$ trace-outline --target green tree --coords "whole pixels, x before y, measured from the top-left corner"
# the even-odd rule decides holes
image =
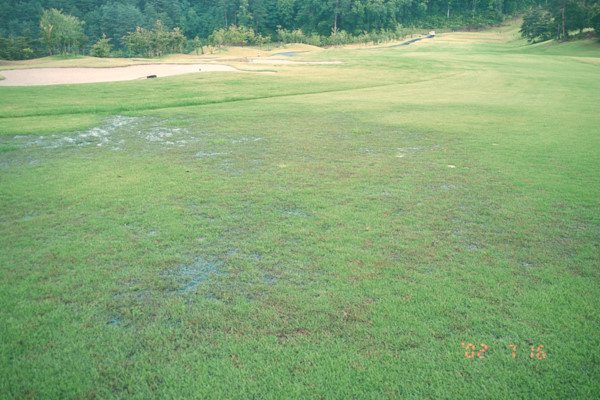
[[[59,31],[62,20],[62,13],[55,9],[50,9],[43,12],[40,22],[40,26],[42,30],[42,43],[46,45],[51,56],[58,46],[59,40]]]
[[[108,38],[103,33],[103,37],[96,42],[93,46],[89,54],[94,57],[104,58],[109,57],[112,46],[113,45],[108,42],[112,39]]]
[[[186,41],[186,39],[179,27],[175,27],[172,31],[168,31],[160,20],[157,20],[152,31],[139,27],[133,32],[129,33],[123,37],[124,42],[126,43],[132,53],[144,56],[162,56],[166,54],[179,52],[183,52],[183,46]]]
[[[569,30],[579,30],[580,32],[588,26],[589,20],[587,16],[587,7],[584,1],[574,1],[572,0],[567,2],[565,13],[565,23]]]
[[[294,29],[295,9],[295,0],[277,0],[276,7],[278,14],[280,27],[284,29]]]
[[[252,15],[250,12],[249,7],[248,0],[240,0],[240,4],[236,14],[236,25],[241,26],[247,27],[249,28],[253,26],[253,22],[254,20]]]
[[[67,54],[78,50],[80,45],[85,43],[85,36],[83,32],[83,22],[71,15],[64,15],[61,10],[51,9],[43,12],[40,22],[40,26],[42,30],[42,41],[47,47],[51,55],[60,52]]]
[[[163,24],[161,20],[157,20],[151,34],[151,47],[154,56],[161,56],[166,54],[169,47],[170,41],[170,36],[168,32]]]
[[[171,33],[170,31],[169,43],[170,53],[183,53],[183,46],[186,41],[186,39],[179,27],[175,27]]]
[[[600,2],[599,2],[591,9],[590,14],[590,21],[589,23],[591,27],[595,30],[596,34],[600,34]]]
[[[96,28],[99,29],[98,35],[101,33],[114,38],[120,38],[124,36],[129,32],[134,30],[138,26],[144,26],[144,19],[140,10],[132,4],[124,4],[116,2],[108,2],[99,8],[100,14],[99,22]]]
[[[201,39],[197,36],[193,39],[192,44],[196,55],[199,55],[199,51],[202,54],[204,54],[203,47],[203,43]]]
[[[543,8],[537,8],[526,13],[523,18],[523,22],[520,31],[521,35],[526,38],[531,42],[550,40],[556,31],[557,24],[549,11]]]
[[[185,25],[182,27],[184,32],[187,37],[198,37],[201,33],[202,25],[202,21],[200,17],[194,9],[190,9],[187,14],[185,18]]]
[[[63,54],[78,53],[81,48],[83,53],[83,46],[87,43],[87,39],[84,34],[83,27],[84,22],[80,21],[77,17],[70,15],[64,15],[63,23],[59,31],[59,41]]]
[[[349,41],[360,36],[362,40],[388,40],[391,32],[396,32],[398,26],[411,27],[419,26],[460,28],[465,27],[480,27],[495,23],[521,12],[532,5],[547,9],[555,22],[551,36],[564,31],[564,36],[593,25],[597,14],[596,7],[598,0],[193,0],[120,0],[114,1],[88,0],[0,0],[0,34],[7,38],[21,37],[26,29],[30,29],[33,39],[42,38],[45,46],[51,53],[77,51],[85,41],[77,26],[58,35],[58,27],[68,14],[85,22],[83,27],[92,44],[101,39],[103,33],[112,38],[113,49],[126,45],[125,38],[138,27],[145,28],[152,38],[145,51],[153,54],[176,51],[178,43],[172,28],[178,27],[189,42],[196,36],[203,40],[222,28],[227,31],[231,25],[253,29],[256,36],[277,38],[277,31],[290,33],[302,29],[304,41],[338,43],[346,39],[334,39],[339,31],[347,32]],[[162,21],[165,35],[154,27],[157,20]],[[61,11],[44,11],[44,7]],[[235,32],[229,32],[228,36],[234,36]],[[44,24],[39,23],[43,16]]]
[[[148,56],[150,51],[151,45],[151,32],[144,28],[138,26],[134,32],[130,32],[123,37],[123,40],[129,48],[132,53],[136,55]]]
[[[262,40],[262,37],[258,38],[252,28],[248,28],[243,26],[239,27],[233,25],[225,29],[221,28],[210,35],[208,39],[210,43],[216,46],[231,45],[243,46],[249,44],[255,44],[257,40]]]

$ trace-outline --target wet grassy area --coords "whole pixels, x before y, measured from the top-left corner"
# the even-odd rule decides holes
[[[282,66],[277,74],[250,77],[221,75],[165,78],[144,82],[68,86],[64,88],[0,88],[12,101],[0,105],[0,337],[0,397],[11,398],[482,398],[593,398],[598,392],[598,254],[600,186],[598,176],[598,65],[564,57],[512,54],[513,44],[464,43],[440,45],[435,39],[408,46],[360,51],[332,49],[317,56],[345,62],[337,65]]]

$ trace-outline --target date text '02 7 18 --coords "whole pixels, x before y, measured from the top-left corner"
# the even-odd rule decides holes
[[[468,343],[465,346],[465,343],[461,343],[462,347],[465,348],[465,356],[468,358],[477,358],[484,359],[484,353],[488,350],[488,346],[485,344],[480,344],[480,348],[478,351],[474,344]],[[530,358],[533,359],[535,354],[536,358],[541,360],[546,358],[546,354],[544,350],[544,345],[539,345],[536,350],[536,346],[531,346]],[[512,344],[508,346],[512,349],[512,358],[516,358],[517,354],[517,347]]]

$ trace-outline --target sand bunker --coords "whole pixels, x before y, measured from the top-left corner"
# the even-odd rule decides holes
[[[218,71],[235,72],[243,72],[229,66],[214,64],[152,64],[148,65],[139,65],[123,67],[105,68],[50,68],[7,70],[0,72],[6,79],[0,81],[0,86],[28,86],[85,83],[120,81],[144,79],[148,76],[153,75],[161,77],[196,72],[214,72]]]

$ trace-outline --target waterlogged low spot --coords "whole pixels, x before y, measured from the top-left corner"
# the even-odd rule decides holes
[[[295,209],[288,209],[283,211],[282,210],[282,214],[288,216],[308,217],[309,217],[309,214],[301,210]]]
[[[442,183],[438,184],[429,184],[424,186],[429,190],[434,191],[445,191],[462,190],[466,190],[468,189],[464,186],[459,184],[447,183]]]
[[[305,53],[308,51],[292,51],[290,52],[283,52],[272,54],[271,57],[283,56],[284,57],[291,57],[298,54]]]
[[[214,157],[230,154],[228,153],[230,152],[220,152],[204,151],[200,151],[195,154],[197,158]]]
[[[83,132],[81,132],[73,136],[52,135],[46,136],[33,136],[29,135],[25,136],[15,136],[13,141],[24,147],[36,147],[46,149],[54,149],[72,146],[83,146],[94,145],[101,146],[110,142],[108,136],[110,134],[109,130],[99,127],[95,127]]]
[[[139,147],[139,144],[146,145],[160,145],[165,148],[184,147],[191,143],[200,141],[199,135],[192,135],[187,127],[165,125],[173,125],[173,121],[166,121],[161,119],[148,117],[131,117],[120,115],[115,115],[104,120],[101,125],[82,131],[66,135],[59,135],[55,134],[42,136],[30,135],[18,135],[11,138],[2,138],[3,142],[17,149],[24,148],[59,149],[73,147],[104,147],[113,150],[125,150],[131,147]]]
[[[194,130],[194,126],[188,120],[180,118],[166,120],[153,117],[132,117],[120,115],[116,115],[105,119],[101,125],[82,131],[65,135],[59,135],[55,134],[42,136],[32,135],[17,135],[11,138],[0,138],[0,146],[16,150],[23,148],[28,149],[58,149],[80,147],[103,147],[112,150],[120,150],[141,149],[158,146],[162,149],[184,148],[196,145],[202,149],[196,152],[197,157],[212,157],[230,154],[223,147],[256,143],[264,138],[251,136],[235,137],[227,137],[210,132]]]
[[[113,150],[119,150],[126,149],[128,145],[133,145],[137,142],[153,145],[159,144],[165,147],[183,147],[192,142],[200,140],[197,136],[191,135],[187,127],[171,126],[173,121],[165,121],[157,118],[145,117],[131,117],[120,115],[115,115],[104,120],[103,124],[86,130],[67,135],[59,135],[55,134],[42,136],[26,135],[18,135],[13,137],[10,144],[17,147],[28,148],[56,149],[72,147],[104,146]]]
[[[104,126],[100,128],[108,131],[111,136],[106,139],[107,143],[114,150],[120,150],[126,148],[128,144],[132,145],[135,142],[141,142],[150,145],[162,145],[165,147],[182,147],[189,143],[193,138],[188,135],[189,132],[187,128],[174,126],[165,126],[168,122],[157,118],[139,117],[114,116],[105,122]],[[94,130],[99,128],[92,128]]]
[[[231,139],[230,143],[233,144],[243,143],[250,142],[256,142],[262,140],[262,138],[258,137],[240,137],[242,138]]]
[[[114,137],[115,133],[132,125],[138,122],[140,118],[117,115],[106,119],[102,125],[88,129],[89,130],[68,135],[57,135],[57,134],[41,136],[27,135],[18,135],[13,137],[14,144],[21,147],[30,148],[56,149],[66,147],[72,147],[112,145],[118,144]]]
[[[223,276],[227,274],[223,269],[223,262],[219,260],[210,260],[201,256],[197,256],[192,263],[182,265],[169,271],[166,275],[176,280],[179,286],[179,288],[175,291],[180,294],[186,294],[196,292],[199,286],[200,285],[207,282],[212,276]]]
[[[412,156],[417,154],[423,151],[424,150],[424,146],[408,146],[406,147],[398,147],[396,150],[397,154],[395,155],[399,158],[402,158],[406,156]]]
[[[106,324],[106,325],[111,326],[124,326],[125,324],[125,322],[120,315],[116,314],[110,318],[110,319]]]
[[[149,304],[168,295],[191,295],[200,293],[201,291],[205,298],[212,299],[217,299],[209,290],[208,285],[217,277],[229,275],[224,268],[224,263],[221,259],[214,257],[197,256],[188,262],[180,264],[162,273],[159,285],[152,285],[147,281],[139,281],[135,278],[128,278],[123,281],[118,291],[114,293],[112,297],[120,302],[127,304],[133,301],[138,304]],[[112,316],[106,325],[123,325],[122,317],[116,316]],[[204,284],[205,288],[201,288]]]

